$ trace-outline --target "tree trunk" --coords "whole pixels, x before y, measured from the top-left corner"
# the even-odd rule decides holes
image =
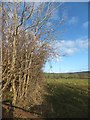
[[[14,3],[14,34],[13,47],[13,53],[12,64],[12,68],[13,74],[12,72],[13,76],[12,86],[13,90],[13,102],[12,102],[14,106],[16,103],[17,94],[15,80],[16,82],[15,74],[16,76],[15,72],[16,74],[16,65],[17,51],[17,33],[16,29],[17,21],[17,17],[16,13],[17,15],[16,10],[16,3]]]

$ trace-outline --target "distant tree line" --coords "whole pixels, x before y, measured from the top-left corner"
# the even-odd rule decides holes
[[[68,78],[74,78],[85,79],[89,79],[90,77],[89,73],[90,75],[90,73],[86,72],[84,73],[80,72],[82,73],[44,73],[46,79],[59,79],[63,78],[68,79],[66,78],[70,79]]]

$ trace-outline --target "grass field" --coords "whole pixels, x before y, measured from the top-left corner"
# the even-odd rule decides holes
[[[52,106],[53,110],[48,112],[47,116],[50,117],[68,118],[79,118],[86,117],[84,118],[88,117],[88,79],[67,79],[63,78],[61,79],[47,79],[46,81],[46,85],[48,93],[48,94],[45,98],[48,104],[49,102],[50,106],[52,103]]]
[[[61,78],[60,74],[46,74],[45,79],[45,89],[43,99],[43,103],[42,103],[39,105],[32,106],[34,107],[29,109],[31,110],[28,112],[23,111],[19,109],[16,109],[16,110],[19,115],[20,113],[19,118],[21,114],[22,118],[23,116],[27,118],[29,115],[30,119],[33,115],[35,118],[35,114],[34,113],[36,113],[36,115],[40,115],[40,118],[44,117],[47,118],[87,118],[88,116],[88,99],[90,98],[88,94],[89,92],[88,87],[89,89],[89,83],[90,83],[89,79],[84,79],[88,76],[84,74],[85,78],[81,79],[81,75],[80,78],[77,78],[77,74],[73,74],[71,78],[70,74],[68,77],[68,74],[63,74]],[[4,109],[5,116],[4,114],[5,118],[6,117],[6,113]],[[10,99],[9,102],[11,97],[12,96],[8,96],[10,97],[6,99]],[[6,109],[6,106],[3,107]],[[74,77],[75,75],[76,77],[76,78]],[[33,111],[33,114],[32,112],[30,111]],[[9,114],[8,115],[9,117]]]

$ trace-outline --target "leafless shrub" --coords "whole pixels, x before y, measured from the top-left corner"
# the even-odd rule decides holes
[[[53,25],[52,24],[48,27],[46,27],[46,24],[52,14],[60,5],[56,6],[53,7],[53,3],[39,3],[38,6],[34,3],[28,3],[23,2],[19,3],[1,3],[2,13],[2,35],[3,33],[2,43],[2,90],[0,91],[4,92],[7,90],[13,93],[13,101],[12,99],[13,105],[23,106],[21,107],[23,107],[34,104],[37,104],[42,101],[42,97],[41,96],[43,89],[43,73],[42,69],[45,63],[52,53],[53,53],[54,56],[55,54],[50,45],[53,41],[53,32],[51,29]]]

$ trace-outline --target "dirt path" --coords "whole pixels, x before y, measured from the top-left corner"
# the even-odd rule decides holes
[[[2,105],[2,114],[3,118],[15,118],[13,117],[18,118],[41,118],[41,116],[33,113],[27,112],[29,111],[25,111],[23,110],[18,108],[14,108],[14,112],[13,109],[13,108],[7,105]]]

